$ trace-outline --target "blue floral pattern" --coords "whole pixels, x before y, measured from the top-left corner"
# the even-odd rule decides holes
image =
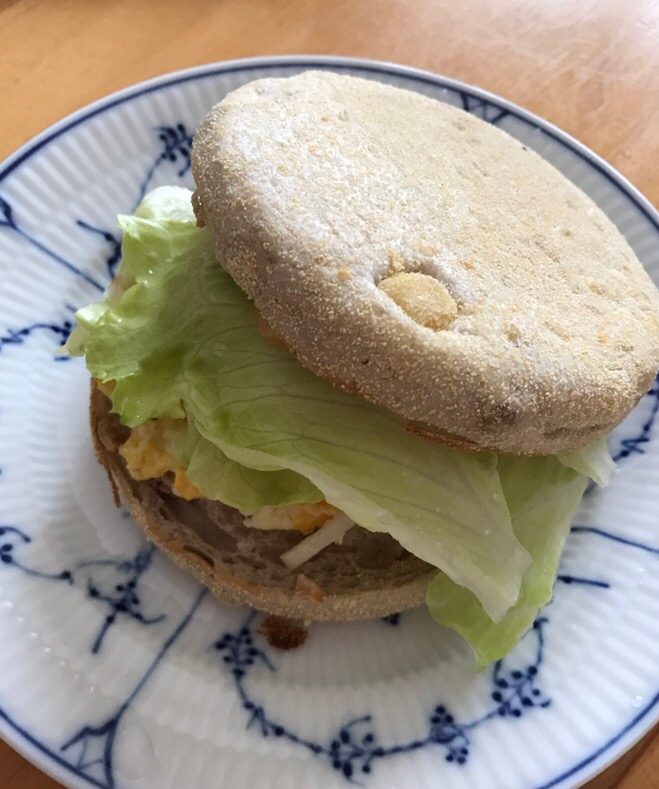
[[[639,432],[633,436],[622,439],[619,449],[613,455],[615,461],[618,462],[634,454],[644,454],[650,439],[653,427],[659,412],[659,374],[655,380],[645,399],[650,401],[651,405],[647,419],[643,423]]]
[[[129,695],[108,718],[95,725],[85,725],[61,746],[61,752],[69,752],[75,759],[70,763],[76,773],[84,777],[97,786],[107,789],[115,789],[114,762],[114,752],[118,730],[122,720],[158,668],[164,658],[191,622],[207,592],[201,591],[190,609],[163,643],[154,658]]]
[[[0,562],[6,566],[10,565],[33,577],[44,579],[64,581],[72,585],[73,579],[72,573],[67,570],[56,572],[47,572],[35,569],[23,564],[16,554],[24,546],[32,542],[31,538],[22,530],[12,526],[2,525],[0,529]]]
[[[105,265],[109,281],[113,280],[122,255],[121,246],[122,240],[120,234],[94,225],[79,219],[76,224],[84,230],[101,238],[108,245],[108,251],[105,257]]]
[[[89,598],[105,605],[107,613],[91,647],[92,654],[100,652],[106,635],[119,617],[124,616],[145,625],[154,625],[166,618],[164,614],[148,616],[143,613],[138,584],[142,576],[150,568],[155,549],[153,545],[139,549],[135,556],[129,560],[106,558],[80,562],[75,568],[58,571],[46,571],[27,564],[17,554],[33,541],[23,530],[3,524],[0,528],[0,566],[11,567],[31,577],[53,581],[59,581],[84,588]]]
[[[539,677],[543,659],[545,617],[537,618],[531,632],[536,641],[534,657],[530,664],[520,667],[509,667],[512,658],[496,662],[492,671],[489,709],[476,719],[462,722],[442,703],[435,704],[430,713],[424,734],[417,738],[391,745],[381,744],[372,714],[366,714],[352,718],[332,732],[325,741],[312,740],[277,719],[249,693],[247,678],[259,665],[273,672],[277,669],[270,657],[256,644],[252,624],[256,614],[252,614],[237,631],[224,633],[213,645],[221,655],[224,668],[229,671],[247,718],[247,728],[255,728],[261,736],[280,738],[303,748],[324,759],[347,779],[352,780],[356,775],[370,773],[376,761],[432,746],[442,746],[446,762],[464,766],[469,757],[473,733],[494,720],[507,717],[520,718],[523,713],[534,708],[547,708],[551,702],[539,686]]]
[[[130,211],[134,211],[148,191],[157,172],[162,165],[168,162],[178,166],[175,172],[178,178],[184,177],[190,169],[192,139],[184,124],[180,122],[173,125],[162,125],[155,128],[158,139],[161,144],[161,150],[147,172],[139,187],[138,196]],[[0,195],[0,229],[8,230],[39,251],[48,260],[57,264],[76,276],[82,279],[98,291],[103,291],[105,286],[102,282],[51,248],[34,235],[23,228],[16,218],[15,210],[8,200]],[[121,258],[121,239],[120,234],[78,218],[76,223],[80,228],[98,236],[110,247],[104,265],[110,282]]]
[[[497,125],[509,115],[508,111],[497,106],[479,97],[474,96],[464,91],[460,91],[459,94],[462,107],[465,111],[470,113],[492,125]]]
[[[135,202],[133,210],[138,206],[150,188],[155,173],[162,164],[168,162],[178,166],[176,172],[177,178],[182,178],[190,171],[191,161],[192,137],[182,122],[171,125],[162,125],[155,128],[161,145],[161,150],[153,164],[149,169],[140,186],[138,198]]]
[[[73,322],[67,319],[60,323],[35,323],[16,329],[9,328],[5,330],[5,334],[0,336],[0,353],[5,346],[14,345],[21,345],[32,335],[36,332],[43,332],[53,335],[59,342],[59,344],[64,344],[68,338],[73,327]],[[54,356],[55,361],[66,361],[71,357],[65,356]]]
[[[213,645],[232,681],[245,714],[246,726],[263,737],[285,740],[312,753],[350,782],[365,778],[380,761],[423,748],[436,748],[446,762],[457,767],[468,763],[480,731],[502,719],[515,720],[550,706],[551,700],[540,683],[548,619],[541,615],[526,638],[535,640],[534,656],[527,664],[517,665],[515,654],[493,666],[481,716],[466,720],[441,700],[429,704],[420,723],[418,737],[397,744],[382,743],[372,714],[346,715],[347,723],[336,724],[322,741],[312,740],[282,721],[251,694],[248,680],[254,671],[276,672],[276,661],[258,641],[253,628],[255,613],[239,629],[225,632]],[[91,644],[92,654],[99,654],[110,630],[119,619],[126,618],[147,627],[165,621],[165,614],[151,611],[140,590],[140,581],[152,565],[154,547],[141,547],[132,558],[99,557],[66,569],[34,566],[30,559],[31,535],[17,525],[0,525],[0,570],[19,572],[45,583],[59,583],[78,588],[104,612],[103,620]],[[121,723],[176,642],[192,622],[205,594],[201,592],[179,623],[171,631],[127,697],[107,718],[80,726],[58,750],[47,747],[20,728],[0,706],[0,716],[56,762],[101,789],[116,789],[114,762]],[[19,238],[42,254],[43,258],[85,282],[94,291],[101,291],[114,275],[121,256],[121,239],[119,233],[78,218],[76,227],[99,238],[104,246],[102,279],[69,260],[27,230],[19,209],[0,195],[0,230]],[[139,204],[162,166],[171,166],[175,177],[183,178],[190,170],[191,136],[183,123],[164,123],[155,129],[159,148],[139,187],[133,207]],[[0,351],[23,344],[35,334],[50,335],[56,348],[66,340],[73,325],[68,316],[75,308],[65,304],[65,317],[33,322],[21,327],[5,328],[0,336]],[[651,410],[637,434],[624,438],[614,456],[617,462],[646,451],[659,410],[659,384],[656,380],[648,395]],[[497,126],[512,112],[467,91],[453,89],[464,109]],[[575,526],[572,533],[609,540],[627,548],[659,555],[659,549],[592,525]],[[605,590],[611,588],[607,580],[562,573],[557,578],[563,585]],[[403,620],[399,613],[382,618],[387,625],[399,626]]]
[[[40,252],[45,259],[55,263],[68,271],[81,278],[99,292],[103,290],[103,286],[100,282],[53,250],[21,226],[16,218],[13,208],[6,198],[0,197],[0,229],[5,229],[15,234]]]

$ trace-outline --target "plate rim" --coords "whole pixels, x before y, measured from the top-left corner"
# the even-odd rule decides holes
[[[570,149],[593,167],[624,194],[644,216],[659,236],[659,212],[631,181],[591,149],[553,123],[507,99],[458,79],[449,77],[423,69],[375,59],[326,55],[298,54],[294,55],[262,56],[211,62],[169,72],[131,84],[85,105],[52,124],[23,144],[0,163],[0,185],[24,163],[56,139],[77,126],[121,104],[168,87],[216,75],[288,66],[343,70],[358,69],[365,73],[396,75],[434,86],[464,91],[537,127],[557,142]],[[534,789],[553,789],[562,785],[564,789],[576,789],[597,776],[631,748],[659,722],[659,689],[654,697],[616,734],[575,765]],[[13,719],[0,704],[0,736],[8,745],[41,770],[59,782],[76,788],[102,785],[89,776],[78,773],[75,768]],[[590,765],[594,766],[593,770],[579,776]],[[565,784],[573,776],[577,782]]]
[[[204,76],[278,66],[317,66],[342,69],[357,68],[374,73],[386,72],[408,77],[435,86],[440,85],[456,90],[464,90],[539,127],[556,141],[571,148],[592,165],[611,182],[625,191],[655,228],[659,232],[659,211],[632,182],[593,150],[553,123],[508,99],[469,83],[424,69],[375,59],[326,55],[290,55],[262,56],[216,61],[169,72],[134,83],[104,96],[75,110],[41,131],[0,162],[0,183],[25,161],[54,139],[81,123],[128,100],[154,92],[161,88],[184,83]]]

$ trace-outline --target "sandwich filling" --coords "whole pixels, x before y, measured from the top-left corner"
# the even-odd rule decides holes
[[[294,568],[332,541],[338,541],[354,523],[372,532],[386,532],[414,555],[438,569],[426,592],[429,612],[439,622],[460,632],[471,643],[480,667],[505,655],[531,626],[540,607],[550,599],[560,556],[573,516],[589,479],[604,485],[614,466],[603,441],[567,456],[523,457],[467,452],[435,443],[406,431],[401,417],[332,386],[302,367],[286,349],[263,339],[254,306],[217,261],[209,231],[196,225],[189,190],[167,187],[150,192],[133,215],[118,218],[124,234],[122,263],[104,301],[81,310],[66,350],[73,355],[85,355],[89,370],[111,398],[114,413],[133,431],[121,451],[130,474],[136,479],[167,477],[175,494],[186,499],[201,497],[223,502],[243,512],[246,525],[255,528],[293,528],[308,536],[282,560]]]

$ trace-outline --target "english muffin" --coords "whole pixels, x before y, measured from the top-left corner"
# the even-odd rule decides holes
[[[643,268],[616,227],[589,198],[546,161],[500,129],[445,103],[376,82],[324,72],[310,72],[288,79],[260,80],[236,90],[210,111],[196,130],[193,151],[197,217],[212,230],[219,260],[301,364],[332,383],[396,412],[424,435],[462,447],[508,453],[546,455],[574,450],[610,432],[648,389],[659,363],[659,297]]]
[[[118,218],[124,234],[122,262],[105,301],[81,310],[67,350],[85,357],[93,379],[91,417],[93,442],[115,490],[151,539],[224,601],[299,619],[364,619],[426,602],[433,619],[458,631],[471,643],[480,667],[505,655],[532,624],[540,607],[550,598],[564,541],[588,479],[604,485],[614,467],[604,437],[640,399],[659,366],[659,298],[653,284],[616,228],[589,199],[550,165],[509,135],[455,108],[398,88],[325,72],[254,82],[230,94],[203,119],[194,138],[192,161],[197,192],[166,186],[149,193],[133,215]]]

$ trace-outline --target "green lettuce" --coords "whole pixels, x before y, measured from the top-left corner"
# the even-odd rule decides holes
[[[456,584],[444,574],[439,574],[429,583],[426,600],[430,613],[438,622],[459,632],[473,647],[479,669],[505,656],[532,625],[540,608],[550,600],[560,557],[570,528],[572,517],[587,484],[587,478],[563,464],[555,457],[516,458],[499,456],[499,474],[512,517],[514,533],[532,557],[532,563],[524,576],[518,601],[498,623],[491,622],[477,598],[470,590]]]
[[[601,447],[584,460],[571,455],[572,469],[555,458],[529,459],[463,452],[424,440],[405,431],[399,417],[331,386],[299,365],[287,351],[267,343],[258,332],[255,307],[216,261],[209,232],[196,226],[187,189],[161,188],[147,196],[135,215],[118,219],[124,235],[122,264],[106,300],[78,312],[78,325],[66,346],[71,354],[85,355],[90,372],[102,381],[115,381],[113,409],[130,428],[156,417],[186,418],[188,427],[175,450],[204,496],[223,500],[247,513],[266,505],[327,500],[366,529],[389,533],[408,550],[442,571],[428,592],[431,611],[438,621],[449,622],[449,606],[436,606],[432,587],[445,582],[469,593],[483,623],[477,633],[461,629],[474,644],[484,626],[506,622],[513,606],[536,608],[547,600],[537,590],[551,588],[567,522],[578,502],[576,487],[565,486],[566,475],[583,488],[582,470],[602,468]],[[529,505],[515,490],[530,486],[541,503],[532,507],[540,535],[530,540],[525,532]],[[528,618],[521,617],[519,627],[508,626],[501,645],[521,636]],[[549,505],[540,524],[543,496]],[[535,543],[551,547],[542,556]],[[546,463],[554,473],[539,473]]]
[[[192,420],[187,420],[185,433],[174,449],[177,461],[187,469],[187,475],[196,485],[204,497],[221,501],[249,515],[265,505],[280,506],[296,503],[313,503],[323,500],[323,494],[306,478],[290,470],[263,471],[252,468],[230,459],[218,446],[201,436]]]
[[[600,439],[578,451],[557,456],[561,463],[591,479],[600,486],[606,486],[615,470],[616,465],[608,450],[606,439]]]

